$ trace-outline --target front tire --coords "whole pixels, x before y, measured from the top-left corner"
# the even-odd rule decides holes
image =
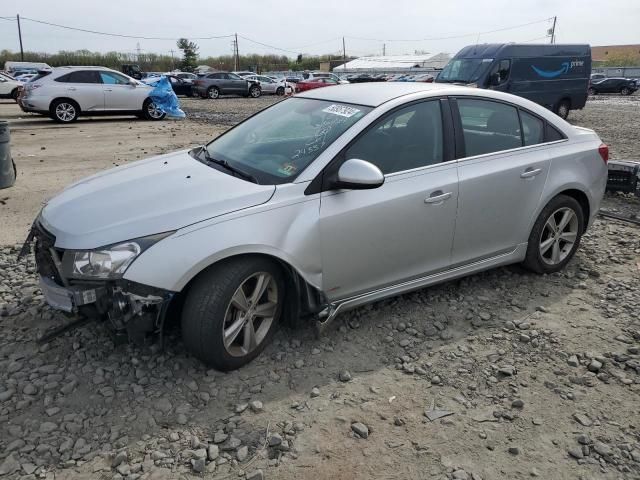
[[[283,96],[285,93],[285,88],[283,87],[278,87],[276,91],[276,95],[279,96]]]
[[[252,98],[257,98],[261,96],[261,89],[259,86],[255,85],[254,85],[250,87],[249,92],[249,96]]]
[[[50,115],[53,120],[59,123],[70,123],[75,122],[78,118],[80,113],[80,109],[77,103],[72,100],[61,99],[53,101],[50,107]]]
[[[156,106],[151,99],[148,99],[144,102],[142,114],[144,119],[148,120],[157,121],[162,120],[166,115],[166,113],[156,107]]]
[[[558,195],[547,204],[538,217],[529,236],[526,256],[523,265],[534,272],[548,274],[557,272],[563,269],[573,256],[578,248],[584,229],[584,213],[578,201],[571,197],[564,195]]]
[[[285,283],[281,269],[270,260],[256,257],[245,257],[214,266],[202,273],[195,281],[188,292],[182,314],[182,334],[185,345],[192,354],[205,363],[221,371],[227,371],[239,368],[257,357],[270,341],[275,331],[283,309]]]
[[[11,91],[11,98],[15,101],[17,102],[18,100],[18,94],[19,96],[18,88],[16,88]]]

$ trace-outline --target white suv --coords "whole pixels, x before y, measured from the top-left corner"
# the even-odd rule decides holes
[[[17,100],[19,88],[23,83],[3,73],[0,73],[0,98],[12,98],[15,100]]]
[[[103,67],[59,67],[49,71],[41,71],[36,78],[25,84],[22,95],[17,101],[24,112],[32,112],[48,115],[54,120],[61,123],[69,123],[75,121],[81,115],[112,115],[133,114],[149,120],[159,120],[165,117],[164,112],[157,108],[149,96],[154,87],[147,85],[119,72]]]

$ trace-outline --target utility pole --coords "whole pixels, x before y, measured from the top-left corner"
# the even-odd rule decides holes
[[[174,51],[172,48],[170,51],[172,60],[171,65],[171,69],[173,70],[175,69],[174,56]]]
[[[137,42],[136,47],[137,56],[136,57],[136,61],[139,65],[140,61],[140,55],[141,49],[140,44],[141,43]]]
[[[383,43],[382,55],[385,56],[386,56],[386,44]]]
[[[555,30],[556,26],[557,16],[554,16],[553,19],[553,23],[551,31],[551,39],[550,43],[553,44],[555,43]]]
[[[235,60],[234,58],[235,71],[238,71],[240,67],[239,66],[239,47],[238,42],[237,33],[235,33]]]
[[[343,47],[343,65],[346,65],[346,51],[345,40],[344,35],[342,39]]]
[[[19,14],[16,15],[17,19],[17,23],[19,36],[20,49],[21,57],[21,61],[24,61],[24,57],[23,46],[21,31],[21,27]]]

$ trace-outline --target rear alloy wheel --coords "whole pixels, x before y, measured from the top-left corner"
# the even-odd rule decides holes
[[[558,195],[541,212],[533,228],[528,241],[527,253],[524,264],[527,268],[539,273],[553,273],[562,270],[576,252],[584,229],[584,220],[582,208],[574,198],[563,195]]]
[[[567,119],[569,115],[570,109],[570,104],[568,100],[562,100],[558,105],[556,111],[557,115],[559,116],[563,119]]]
[[[143,106],[143,114],[145,119],[154,121],[161,120],[166,116],[165,112],[158,108],[152,100],[148,99],[146,100]]]
[[[60,123],[70,123],[76,121],[79,115],[79,109],[78,105],[74,102],[70,100],[57,100],[52,103],[50,110],[50,114],[53,120]]]
[[[261,90],[259,86],[255,85],[254,85],[250,87],[249,91],[249,95],[253,98],[257,98],[261,96]]]
[[[629,88],[627,87],[623,87],[620,92],[622,95],[626,96],[631,94],[631,92]]]
[[[204,272],[192,285],[187,296],[182,316],[182,329],[185,345],[194,355],[207,364],[224,371],[236,369],[251,361],[265,348],[274,333],[281,314],[284,296],[284,281],[280,269],[269,260],[255,257],[247,257],[227,262]]]
[[[210,87],[207,91],[207,97],[211,99],[218,99],[220,95],[219,89],[216,87]]]

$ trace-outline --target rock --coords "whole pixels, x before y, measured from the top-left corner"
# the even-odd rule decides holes
[[[593,359],[589,364],[587,368],[588,368],[589,371],[598,373],[597,372],[603,367],[602,363],[597,360]]]
[[[576,459],[582,459],[584,456],[581,448],[579,447],[573,447],[568,449],[568,454],[572,457]]]
[[[0,402],[3,402],[8,400],[15,394],[15,390],[11,389],[9,389],[3,392],[0,392]]]
[[[320,394],[320,389],[316,387],[312,388],[310,396],[313,398],[318,397]]]
[[[10,453],[14,451],[16,451],[20,449],[25,445],[25,441],[21,439],[16,439],[10,443],[6,446],[5,451],[6,453]]]
[[[351,425],[352,432],[353,431],[354,432],[360,437],[364,439],[367,439],[369,435],[369,430],[367,426],[360,422],[356,422]]]
[[[235,412],[235,413],[239,414],[245,411],[249,406],[249,404],[247,403],[243,403],[236,405],[234,410]]]
[[[268,443],[269,447],[275,447],[279,446],[282,442],[282,436],[278,433],[274,433],[269,436]]]
[[[128,457],[127,451],[124,451],[124,450],[117,453],[114,458],[111,465],[112,468],[116,468],[123,463],[127,461]]]
[[[569,366],[574,367],[578,367],[579,365],[579,361],[576,355],[572,355],[568,358],[567,362]]]
[[[263,412],[264,408],[264,407],[262,402],[258,400],[253,400],[255,401],[251,401],[249,405],[251,410],[255,413]]]
[[[513,399],[511,406],[514,408],[521,409],[524,407],[524,403],[523,400],[519,399],[515,399],[514,401]]]
[[[223,443],[228,437],[229,436],[222,431],[220,430],[214,434],[214,443],[216,444]]]
[[[576,441],[582,445],[589,445],[591,442],[589,435],[585,434],[581,434],[577,437]]]
[[[453,479],[456,480],[466,480],[470,479],[468,474],[465,470],[459,469],[460,470],[455,470],[452,474]]]
[[[165,414],[170,412],[172,408],[173,408],[171,403],[168,399],[163,397],[158,400],[155,404],[155,408]]]
[[[131,469],[129,465],[125,463],[123,463],[117,466],[116,470],[117,472],[124,477],[128,476],[131,472]]]
[[[299,359],[294,362],[294,366],[296,369],[300,369],[304,367],[304,361],[303,359]]]
[[[52,422],[44,422],[40,425],[39,429],[40,433],[50,433],[58,429],[58,425]]]
[[[514,366],[510,365],[506,365],[498,369],[499,373],[505,376],[512,376],[516,373],[516,369]]]
[[[176,422],[180,425],[186,425],[188,421],[187,416],[183,413],[179,413],[176,418]]]
[[[254,471],[247,474],[246,476],[246,480],[264,480],[264,475],[262,470],[260,469],[259,469]]]
[[[200,458],[198,459],[192,459],[191,462],[193,470],[196,473],[203,473],[205,469],[206,464],[205,459]]]
[[[21,467],[20,464],[13,454],[10,454],[3,462],[0,466],[0,476],[8,475],[20,470]]]
[[[609,457],[612,453],[612,448],[603,442],[597,441],[593,444],[593,449],[600,455],[604,457]]]
[[[339,373],[339,380],[342,382],[349,382],[352,378],[352,377],[349,371],[345,370],[344,370]]]
[[[592,421],[587,415],[576,412],[573,415],[574,420],[576,421],[583,426],[587,427],[592,426],[593,422]]]
[[[207,449],[207,456],[210,461],[216,460],[218,458],[219,454],[219,449],[218,445],[212,444],[210,444]]]
[[[515,446],[513,446],[508,448],[508,453],[512,454],[513,455],[519,455],[520,451],[519,447]]]
[[[244,462],[247,458],[249,453],[248,448],[247,446],[242,446],[237,450],[236,455],[238,462]]]

